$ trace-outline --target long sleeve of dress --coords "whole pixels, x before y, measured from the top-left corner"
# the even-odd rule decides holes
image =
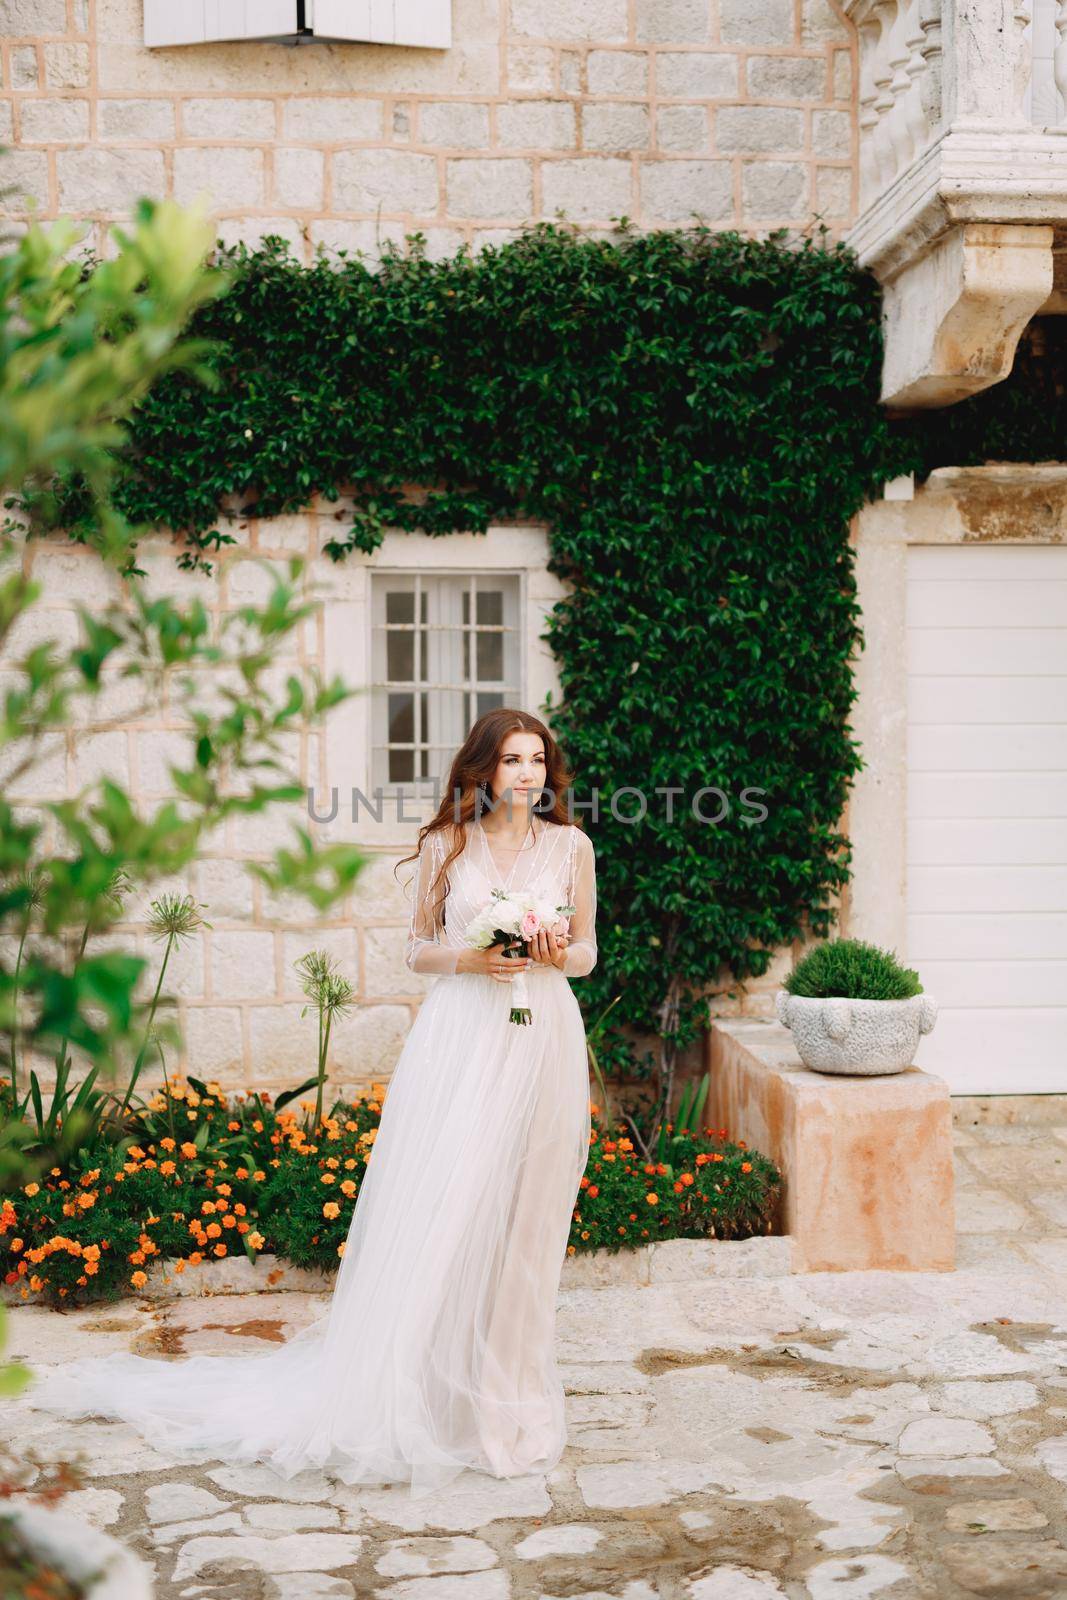
[[[444,883],[439,884],[435,895],[431,893],[431,887],[444,858],[440,832],[434,832],[427,837],[419,853],[416,870],[411,887],[412,903],[405,957],[406,966],[415,973],[455,974],[462,949],[442,942]]]
[[[597,961],[596,922],[597,903],[594,847],[587,834],[578,830],[575,841],[575,857],[571,903],[576,907],[570,921],[571,940],[565,952],[563,970],[566,977],[581,977],[591,972]]]

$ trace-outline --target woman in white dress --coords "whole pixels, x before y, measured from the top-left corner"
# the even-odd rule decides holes
[[[590,1136],[588,1061],[583,1018],[567,978],[587,975],[597,961],[595,855],[587,834],[565,820],[566,771],[558,747],[539,718],[504,707],[477,720],[452,765],[445,801],[420,833],[406,956],[411,971],[435,975],[395,1065],[327,1314],[284,1346],[266,1353],[194,1357],[168,1362],[118,1354],[60,1369],[30,1389],[27,1402],[69,1415],[122,1417],[162,1450],[235,1462],[265,1462],[287,1477],[316,1466],[352,1484],[406,1482],[415,1496],[441,1487],[466,1467],[504,1477],[552,1468],[565,1446],[563,1389],[554,1354],[556,1295]],[[464,928],[497,889],[536,885],[575,909],[566,935],[540,934],[520,960],[465,945]],[[531,1023],[512,1024],[510,983],[519,969],[527,972]]]

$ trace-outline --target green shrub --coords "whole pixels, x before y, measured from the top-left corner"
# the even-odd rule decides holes
[[[829,941],[814,948],[797,965],[784,981],[784,988],[793,995],[814,998],[839,997],[878,1000],[895,1000],[909,998],[923,991],[917,972],[902,965],[893,952],[858,939],[849,938]]]
[[[278,1110],[261,1094],[228,1100],[217,1085],[173,1081],[140,1114],[141,1143],[96,1141],[0,1203],[0,1276],[24,1296],[62,1305],[118,1296],[145,1288],[149,1266],[163,1260],[178,1274],[212,1259],[272,1253],[302,1268],[336,1269],[380,1123],[382,1097],[335,1105],[330,1115],[316,1124],[311,1101]],[[725,1130],[671,1127],[663,1145],[664,1160],[645,1162],[624,1130],[594,1115],[589,1162],[574,1209],[568,1254],[636,1245],[655,1239],[691,1237],[741,1238],[770,1231],[781,1179],[772,1163],[740,1142],[728,1143]]]

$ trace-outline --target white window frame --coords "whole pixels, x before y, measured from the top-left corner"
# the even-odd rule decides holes
[[[467,701],[481,693],[503,693],[504,703],[522,704],[525,691],[526,642],[522,621],[525,611],[525,573],[480,567],[446,570],[425,568],[403,569],[382,567],[369,573],[370,625],[366,634],[365,678],[371,694],[371,741],[369,760],[371,782],[417,802],[432,794],[433,779],[440,781],[474,718],[465,709],[458,721],[447,727],[442,697],[461,692]],[[388,699],[393,687],[384,677],[385,657],[374,659],[385,624],[384,597],[391,579],[411,580],[416,601],[412,628],[416,632],[411,693],[426,696],[435,740],[431,743],[416,706],[414,721],[416,754],[423,745],[430,747],[430,774],[398,782],[376,772],[376,757],[389,746]],[[514,636],[503,643],[504,678],[493,684],[480,684],[473,676],[476,666],[475,633],[494,626],[477,622],[477,606],[472,604],[468,621],[463,621],[462,602],[464,594],[474,600],[480,585],[491,579],[504,580],[514,600],[510,606],[505,592],[501,630]],[[417,620],[423,596],[427,599],[425,633],[427,660],[423,662],[421,649],[423,626]],[[464,677],[461,658],[463,634],[467,640],[468,673]]]
[[[228,41],[267,40],[291,43],[339,42],[365,42],[420,48],[448,48],[451,43],[451,0],[144,0],[144,44],[150,48]]]
[[[332,789],[337,789],[339,810],[335,821],[325,826],[325,836],[360,843],[374,849],[413,848],[420,824],[433,815],[432,787],[426,798],[408,798],[399,808],[389,785],[379,822],[364,805],[352,823],[352,789],[374,801],[371,768],[372,696],[370,575],[377,572],[502,574],[520,576],[521,708],[546,719],[545,703],[550,695],[553,707],[562,700],[558,666],[544,633],[550,611],[568,591],[564,580],[546,569],[551,555],[547,529],[540,524],[492,525],[484,534],[459,532],[435,538],[389,529],[380,548],[369,555],[354,550],[338,565],[323,556],[317,566],[324,597],[320,617],[323,669],[329,679],[337,675],[356,692],[330,712],[308,765],[318,814],[329,813]],[[323,517],[320,544],[337,533],[333,516]],[[448,772],[437,773],[442,795]],[[267,521],[263,537],[270,539]]]

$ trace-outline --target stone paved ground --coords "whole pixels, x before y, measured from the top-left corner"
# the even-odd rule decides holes
[[[553,1474],[503,1482],[467,1473],[439,1495],[412,1503],[400,1487],[355,1491],[310,1475],[287,1483],[265,1469],[184,1466],[165,1459],[122,1425],[57,1423],[32,1412],[32,1394],[8,1410],[5,1434],[56,1459],[81,1450],[91,1462],[91,1484],[66,1504],[124,1538],[156,1567],[159,1600],[330,1600],[370,1595],[387,1600],[603,1600],[841,1600],[1067,1596],[1067,1129],[1018,1125],[958,1130],[960,1267],[954,1274],[857,1273],[735,1278],[565,1289],[560,1296],[558,1351],[568,1393],[569,1448]],[[273,1293],[94,1308],[65,1316],[23,1307],[12,1316],[14,1349],[38,1364],[120,1347],[158,1354],[260,1348],[319,1313],[317,1296]]]

